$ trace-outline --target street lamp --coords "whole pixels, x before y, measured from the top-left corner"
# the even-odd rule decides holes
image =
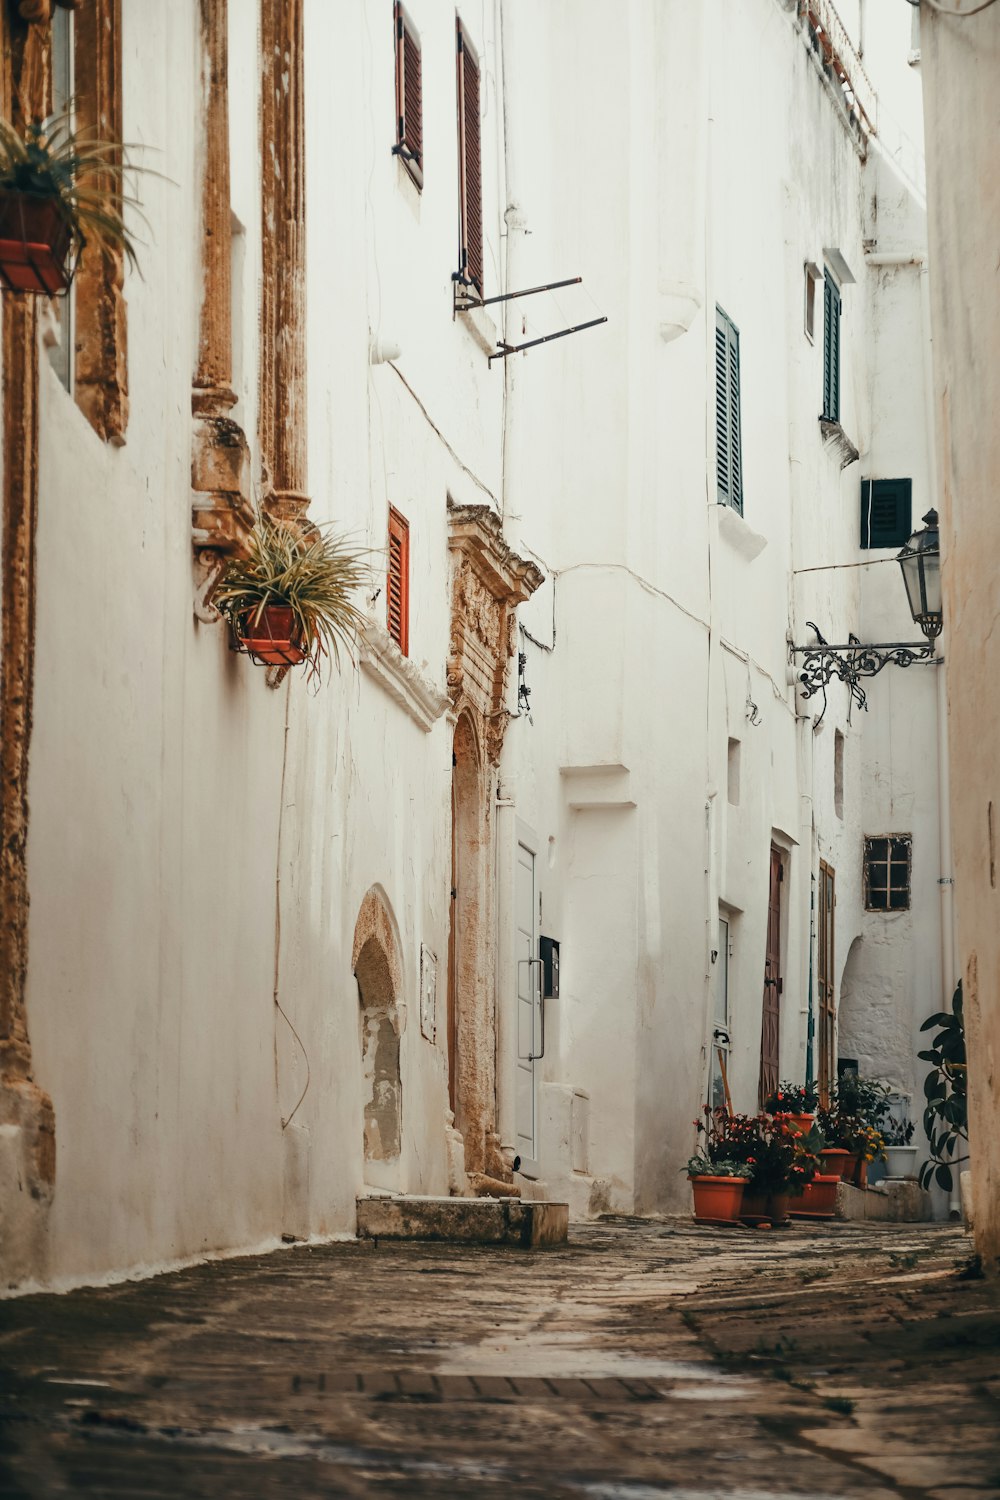
[[[898,556],[912,616],[930,643],[940,635],[943,624],[938,517],[936,510],[932,508],[924,516],[925,527],[911,536]]]
[[[860,685],[860,679],[876,676],[887,664],[906,668],[916,662],[929,662],[942,659],[935,657],[935,642],[943,627],[938,518],[933,507],[924,517],[924,528],[912,534],[898,556],[912,617],[925,636],[926,643],[891,643],[866,645],[852,635],[847,645],[829,645],[814,624],[807,621],[818,637],[817,644],[806,647],[790,646],[791,659],[802,658],[796,666],[796,676],[803,699],[808,699],[821,690],[825,696],[825,688],[834,677],[845,683],[859,708],[867,709],[866,693]]]

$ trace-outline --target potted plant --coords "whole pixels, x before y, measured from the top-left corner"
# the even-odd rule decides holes
[[[743,1193],[747,1180],[737,1163],[725,1159],[713,1160],[706,1153],[699,1153],[690,1158],[686,1168],[694,1196],[694,1215],[696,1219],[735,1222],[739,1220]]]
[[[887,1180],[903,1180],[916,1177],[916,1165],[917,1147],[910,1144],[915,1129],[912,1121],[891,1117],[883,1128]]]
[[[91,240],[110,250],[123,249],[131,265],[136,261],[134,241],[122,218],[125,203],[136,203],[123,192],[123,171],[140,170],[125,161],[122,147],[74,130],[69,112],[45,122],[30,123],[23,137],[7,121],[0,119],[0,279],[7,290],[55,295],[68,288],[81,248]]]
[[[863,1187],[867,1180],[867,1165],[874,1160],[884,1160],[884,1143],[880,1127],[890,1108],[890,1095],[886,1086],[877,1081],[864,1079],[852,1074],[845,1074],[831,1090],[828,1107],[819,1109],[817,1122],[828,1143],[823,1160],[833,1168],[833,1151],[840,1153],[840,1168],[843,1179]]]
[[[750,1174],[750,1183],[744,1194],[743,1219],[758,1222],[768,1218],[773,1225],[787,1222],[790,1197],[798,1198],[815,1175],[819,1165],[815,1156],[801,1145],[802,1136],[790,1124],[787,1116],[763,1113],[752,1118],[753,1138],[748,1144],[745,1160]]]
[[[772,1115],[782,1114],[788,1116],[791,1124],[798,1134],[807,1135],[812,1127],[819,1102],[819,1093],[815,1085],[807,1083],[803,1086],[782,1083],[764,1102],[765,1110]]]
[[[339,660],[339,644],[349,645],[366,618],[352,601],[352,595],[369,579],[364,553],[349,548],[343,538],[317,529],[305,536],[295,525],[261,516],[247,537],[246,555],[229,560],[212,601],[229,622],[240,645],[260,664],[288,667],[308,662],[318,670],[325,655]]]

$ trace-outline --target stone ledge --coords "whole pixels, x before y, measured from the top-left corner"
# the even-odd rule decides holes
[[[435,686],[408,657],[404,656],[395,640],[377,623],[370,620],[358,634],[359,653],[361,668],[383,687],[388,694],[425,732],[429,732],[448,706],[450,701],[446,693]]]
[[[895,1181],[887,1184],[861,1189],[842,1181],[837,1187],[836,1216],[839,1220],[854,1221],[907,1222],[927,1222],[933,1219],[931,1197],[913,1181]]]
[[[357,1234],[360,1239],[414,1240],[505,1245],[527,1248],[536,1248],[565,1243],[568,1236],[568,1204],[562,1203],[524,1202],[516,1199],[371,1196],[357,1199]]]

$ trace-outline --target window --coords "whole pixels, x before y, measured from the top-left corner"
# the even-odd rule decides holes
[[[718,947],[713,955],[714,969],[714,994],[713,1033],[710,1066],[710,1105],[712,1109],[727,1108],[728,1067],[730,1048],[728,983],[730,955],[730,925],[728,919],[720,916],[718,928]]]
[[[911,535],[912,498],[912,479],[866,479],[861,481],[861,525],[860,544],[861,548],[902,547]]]
[[[457,69],[460,214],[459,276],[464,285],[473,287],[483,296],[483,243],[480,118],[480,73],[478,59],[469,42],[460,17],[457,21]]]
[[[409,525],[405,518],[393,508],[390,507],[387,585],[387,631],[399,646],[404,656],[408,654],[409,554]]]
[[[418,36],[401,4],[396,0],[394,11],[396,66],[396,146],[392,149],[400,158],[409,175],[419,189],[423,184],[421,50]]]
[[[864,842],[864,885],[865,907],[867,911],[889,911],[908,910],[910,906],[910,888],[912,839],[910,835],[889,835],[867,838]]]
[[[716,416],[717,496],[719,503],[730,505],[742,515],[743,503],[740,418],[740,386],[739,331],[725,312],[717,306],[716,313]]]
[[[818,1076],[824,1107],[829,1103],[828,1085],[832,1081],[835,1052],[835,987],[834,983],[835,933],[835,871],[822,859],[819,866],[817,985],[819,1005],[819,1060]]]
[[[824,362],[823,385],[823,419],[840,423],[840,334],[841,300],[840,289],[828,268],[824,274]]]
[[[52,15],[50,63],[53,115],[57,117],[70,113],[74,89],[73,74],[73,16],[68,10],[57,8]],[[73,384],[73,360],[75,297],[72,285],[64,296],[52,299],[49,304],[55,326],[46,334],[47,356],[65,390],[71,391]]]
[[[823,276],[817,264],[807,262],[804,268],[804,331],[811,344],[814,340],[815,326],[816,286]]]

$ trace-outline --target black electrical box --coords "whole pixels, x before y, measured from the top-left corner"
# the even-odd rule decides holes
[[[558,940],[544,936],[539,938],[539,954],[543,970],[543,998],[559,998],[559,975],[560,945]]]

